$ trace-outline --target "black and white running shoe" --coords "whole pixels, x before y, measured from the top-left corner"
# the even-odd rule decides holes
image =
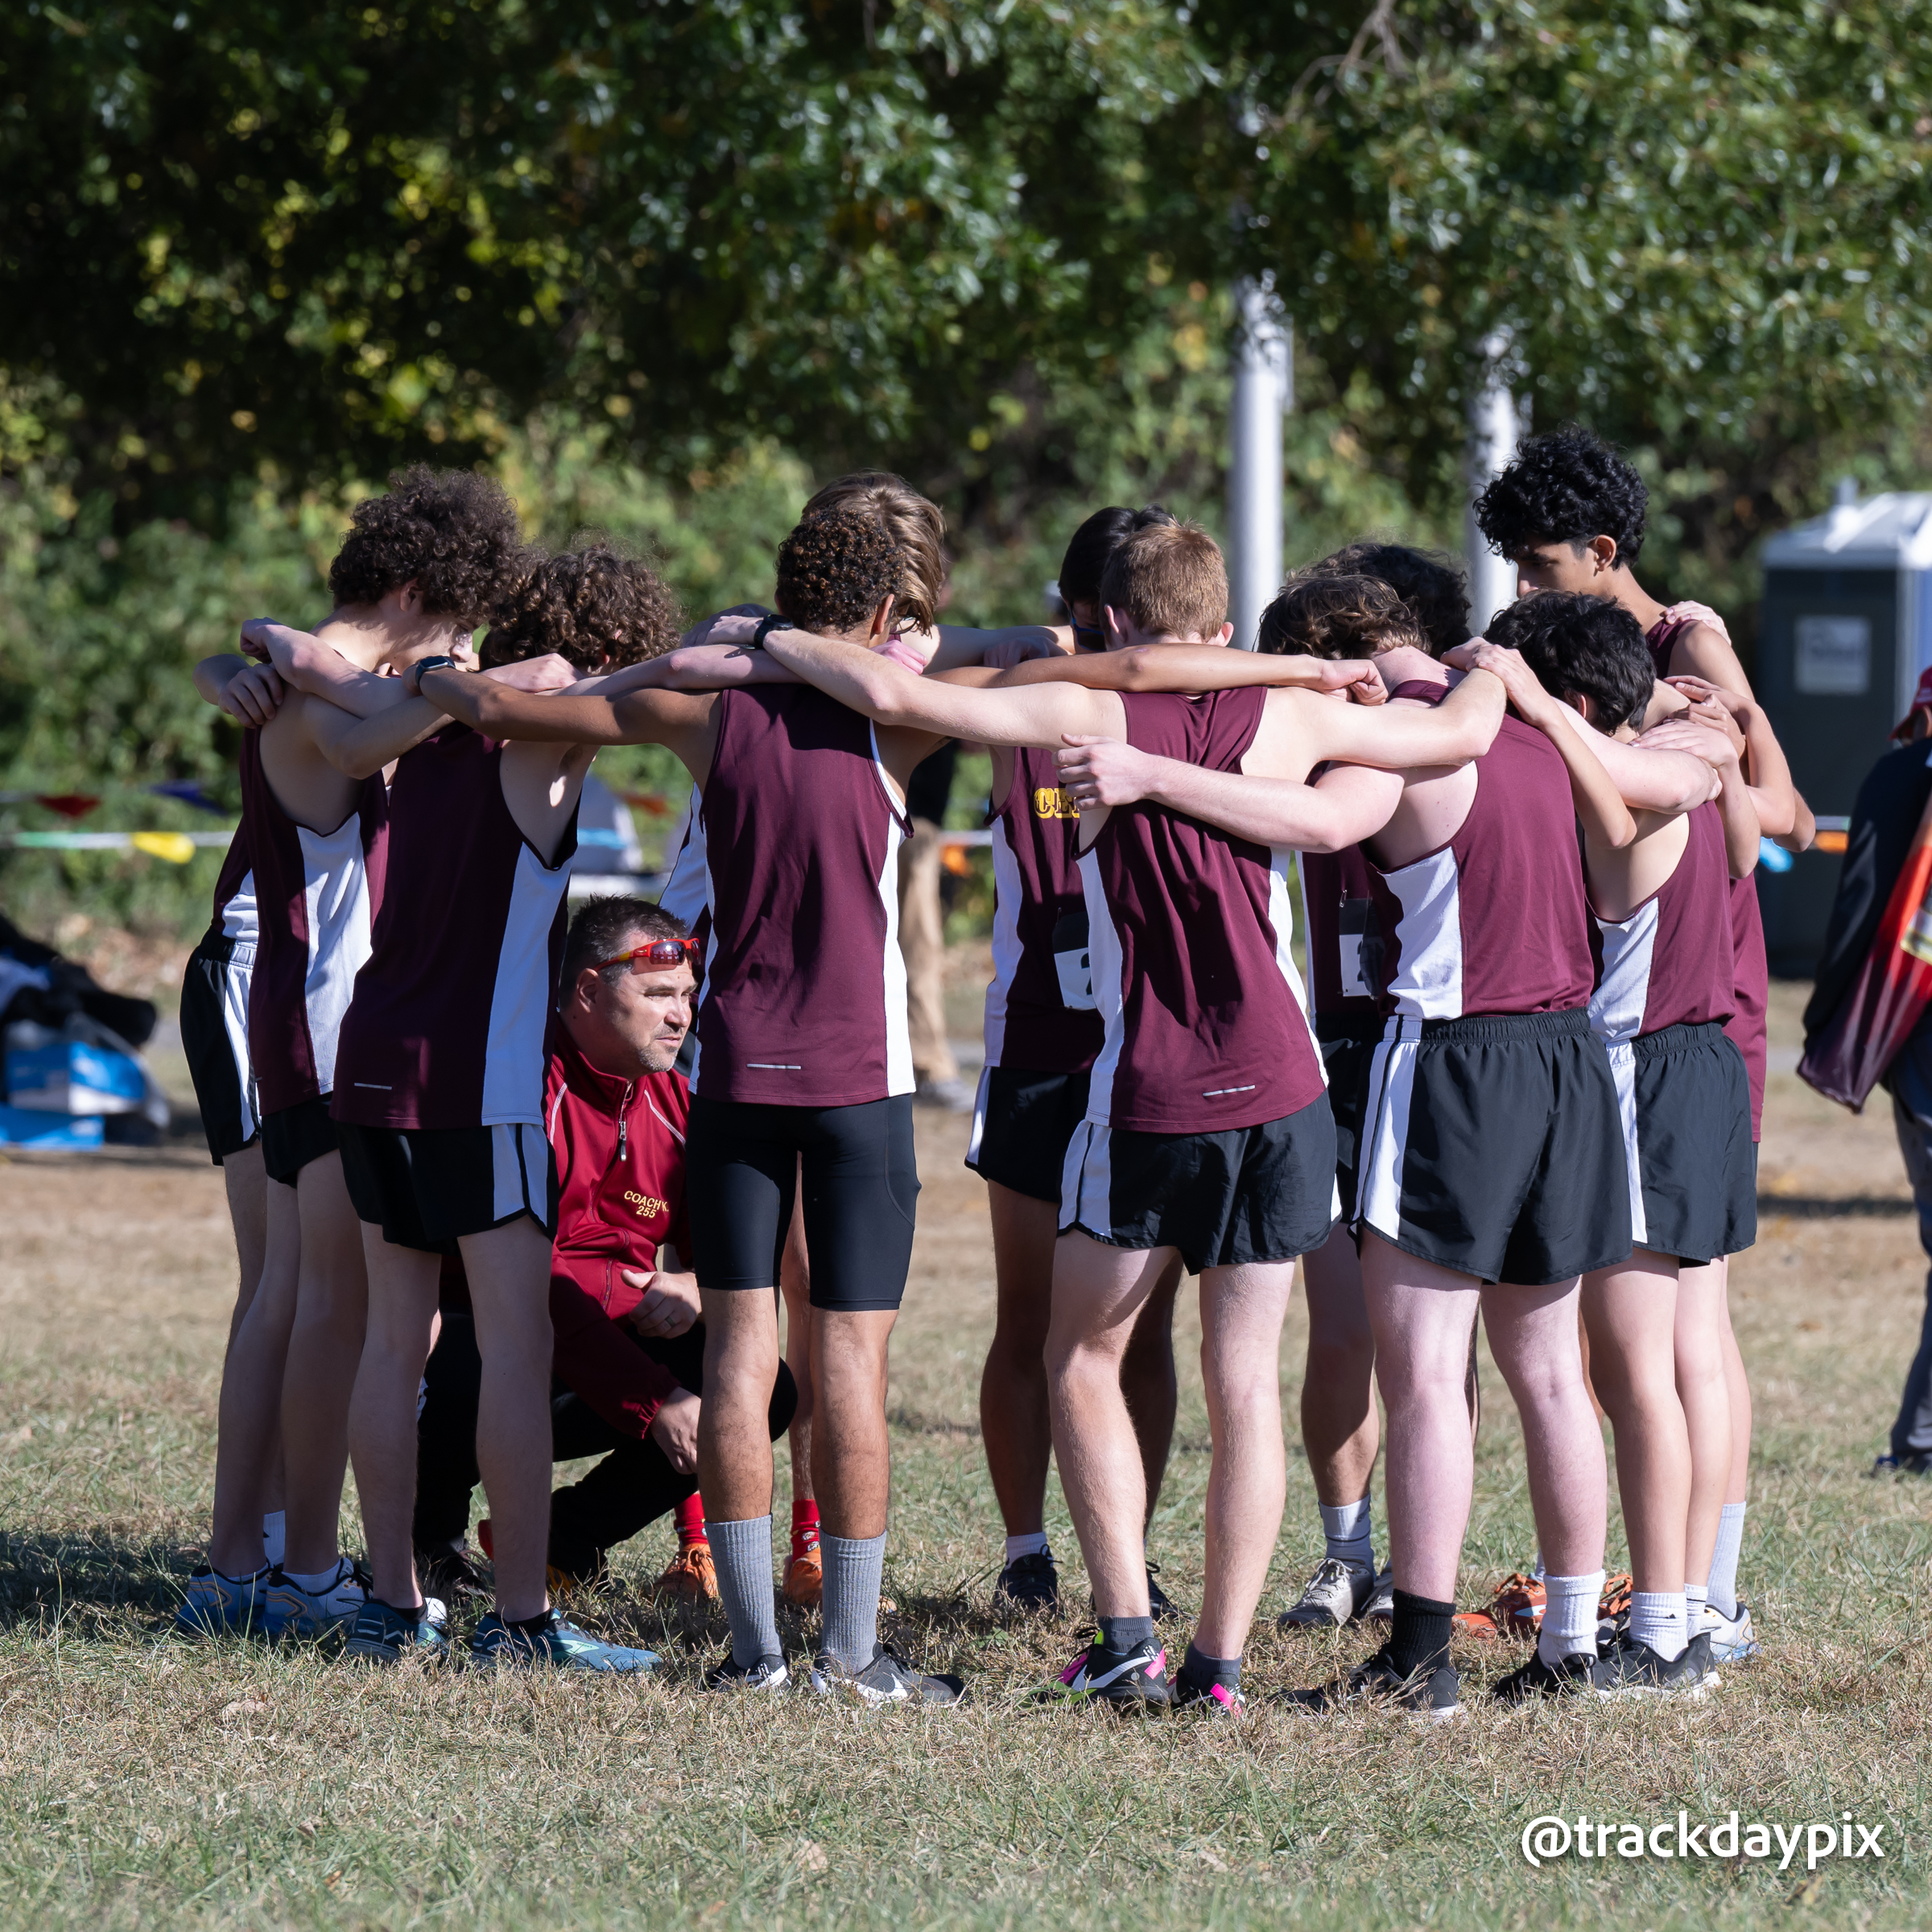
[[[1624,1630],[1608,1653],[1599,1658],[1592,1674],[1591,1689],[1596,1696],[1604,1699],[1674,1696],[1700,1698],[1722,1682],[1711,1662],[1709,1636],[1701,1632],[1678,1657],[1668,1661]]]
[[[779,1693],[789,1688],[791,1681],[786,1663],[782,1656],[762,1657],[749,1666],[740,1666],[729,1651],[723,1662],[704,1673],[704,1686],[708,1692],[740,1690],[757,1693]]]
[[[883,1643],[876,1643],[872,1661],[857,1674],[848,1673],[828,1653],[821,1653],[813,1665],[809,1680],[811,1690],[822,1695],[844,1694],[871,1707],[913,1704],[943,1707],[960,1703],[965,1695],[964,1682],[956,1675],[921,1674]]]
[[[1554,1666],[1545,1662],[1538,1651],[1533,1651],[1529,1661],[1494,1685],[1492,1694],[1497,1701],[1509,1704],[1523,1704],[1538,1699],[1581,1695],[1591,1690],[1599,1662],[1595,1652],[1572,1653],[1565,1657]]]
[[[1049,1699],[1100,1702],[1119,1707],[1156,1710],[1166,1710],[1173,1700],[1173,1686],[1168,1673],[1166,1649],[1157,1637],[1146,1641],[1125,1653],[1108,1649],[1096,1630],[1088,1633],[1090,1642],[1057,1677],[1045,1694]]]
[[[1278,1618],[1278,1627],[1286,1632],[1315,1629],[1335,1629],[1351,1624],[1364,1614],[1376,1588],[1376,1577],[1372,1569],[1325,1556],[1306,1585],[1297,1603]]]
[[[1009,1608],[1030,1612],[1057,1613],[1059,1606],[1058,1573],[1051,1551],[1039,1551],[1018,1557],[1002,1568],[993,1590],[994,1608]]]
[[[1158,1583],[1159,1564],[1150,1563],[1146,1565],[1150,1614],[1157,1624],[1179,1619],[1183,1614],[1166,1594]]]
[[[1306,1690],[1283,1693],[1278,1701],[1311,1715],[1323,1715],[1377,1705],[1390,1707],[1418,1723],[1448,1722],[1463,1715],[1456,1668],[1447,1661],[1406,1677],[1397,1671],[1390,1659],[1389,1646],[1385,1645],[1372,1657],[1328,1685]]]

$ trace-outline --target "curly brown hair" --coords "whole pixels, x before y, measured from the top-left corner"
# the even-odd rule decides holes
[[[386,594],[414,581],[427,614],[477,625],[493,616],[520,574],[522,544],[515,508],[499,482],[477,473],[417,464],[390,475],[387,493],[358,502],[351,513],[350,530],[329,568],[330,594],[338,606],[375,605]]]
[[[847,631],[868,623],[884,598],[899,594],[904,578],[904,553],[877,516],[864,511],[848,509],[822,512],[803,518],[782,543],[777,555],[776,601],[779,611],[798,625],[812,630]]]
[[[1444,555],[1408,546],[1366,539],[1351,543],[1295,574],[1335,577],[1366,576],[1377,579],[1389,586],[1408,607],[1422,631],[1431,654],[1438,655],[1469,640],[1468,580],[1462,568]]]
[[[1402,645],[1426,650],[1428,642],[1412,610],[1386,582],[1372,576],[1327,575],[1313,569],[1294,573],[1264,611],[1259,625],[1257,650],[1271,654],[1311,655],[1326,659],[1360,659]]]
[[[678,601],[647,563],[624,555],[605,541],[592,541],[559,553],[526,558],[526,570],[484,644],[480,658],[486,668],[552,652],[587,674],[637,663],[659,656],[675,646],[683,623]]]
[[[801,512],[802,521],[835,510],[874,514],[901,551],[902,572],[896,590],[895,613],[927,630],[936,624],[950,564],[944,546],[945,523],[941,510],[896,473],[867,470],[836,479],[818,491]]]

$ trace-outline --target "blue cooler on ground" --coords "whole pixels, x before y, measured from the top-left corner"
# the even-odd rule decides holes
[[[105,1144],[104,1121],[100,1113],[69,1115],[0,1104],[0,1145],[40,1150],[97,1150]]]
[[[131,1055],[57,1035],[31,1023],[19,1023],[8,1029],[5,1065],[6,1101],[12,1108],[61,1114],[95,1116],[140,1111],[146,1094],[142,1066]]]

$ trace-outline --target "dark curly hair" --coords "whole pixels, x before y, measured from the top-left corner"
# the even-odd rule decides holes
[[[863,510],[832,510],[806,517],[789,535],[777,551],[776,601],[778,611],[799,625],[812,630],[848,630],[866,623],[885,597],[898,594],[906,568],[900,548],[877,516]]]
[[[1092,514],[1077,528],[1067,548],[1058,578],[1060,600],[1070,610],[1074,600],[1097,601],[1107,563],[1115,550],[1129,537],[1145,528],[1174,525],[1179,519],[1156,504],[1137,511],[1121,506],[1107,506]]]
[[[426,613],[477,625],[493,617],[520,575],[522,543],[515,509],[501,484],[478,473],[416,465],[391,474],[386,494],[360,501],[351,513],[350,530],[329,568],[330,594],[338,606],[374,605],[386,594],[415,581]]]
[[[1427,641],[1410,609],[1387,582],[1376,576],[1326,574],[1316,568],[1295,573],[1265,609],[1259,622],[1257,650],[1270,654],[1310,655],[1327,659],[1364,659],[1400,645],[1427,649]]]
[[[554,652],[586,673],[643,662],[675,647],[683,626],[676,598],[645,561],[625,555],[605,541],[592,541],[548,556],[526,553],[525,570],[479,654],[485,668]]]
[[[1619,562],[1633,566],[1641,551],[1645,528],[1648,492],[1632,465],[1591,431],[1572,423],[1522,441],[1514,458],[1486,487],[1474,506],[1476,521],[1492,550],[1512,561],[1545,544],[1563,541],[1580,547],[1600,535],[1615,539]]]
[[[1613,601],[1580,594],[1545,591],[1522,597],[1496,614],[1486,630],[1489,642],[1518,650],[1546,689],[1560,696],[1582,696],[1591,699],[1597,724],[1608,733],[1642,719],[1653,692],[1654,670],[1641,627],[1634,616]]]
[[[1373,577],[1390,587],[1407,608],[1419,626],[1430,654],[1438,655],[1469,640],[1469,603],[1465,572],[1446,555],[1395,543],[1366,539],[1351,543],[1305,568],[1299,577]]]

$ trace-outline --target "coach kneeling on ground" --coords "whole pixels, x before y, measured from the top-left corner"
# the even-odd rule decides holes
[[[683,922],[638,898],[589,900],[575,916],[565,944],[559,1011],[547,1072],[544,1122],[555,1158],[559,1190],[549,1302],[555,1337],[551,1409],[555,1459],[604,1455],[593,1471],[553,1495],[548,1552],[553,1590],[596,1579],[610,1549],[696,1495],[696,1439],[704,1345],[695,1277],[682,1266],[691,1249],[684,1212],[684,1139],[689,1088],[673,1065],[691,1022],[695,947]],[[467,1312],[445,1306],[442,1332],[427,1369],[414,1534],[420,1562],[441,1575],[461,1571],[472,1488],[478,1480],[474,1440],[481,1366]],[[769,1410],[774,1440],[790,1425],[796,1385],[781,1363]],[[682,1585],[694,1552],[683,1547],[666,1582]],[[711,1566],[701,1559],[689,1580],[708,1584]]]

